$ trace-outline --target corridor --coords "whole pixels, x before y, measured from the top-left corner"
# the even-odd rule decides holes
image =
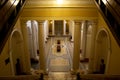
[[[68,38],[60,37],[54,37],[56,38],[51,38],[51,47],[49,48],[51,48],[49,52],[47,58],[48,56],[47,60],[47,64],[49,72],[63,72],[70,71],[72,66],[72,53],[69,53],[69,51],[66,42],[67,44]],[[60,51],[57,51],[57,46],[59,45],[61,49]],[[60,40],[60,44],[57,44],[57,41]]]
[[[1,37],[0,42],[0,71],[0,77],[4,76],[10,78],[10,77],[15,78],[20,78],[21,75],[29,79],[24,80],[30,80],[29,75],[34,77],[38,76],[38,78],[43,74],[43,78],[46,80],[75,80],[77,73],[80,73],[80,78],[83,79],[87,78],[92,79],[88,74],[92,74],[93,78],[102,79],[112,78],[115,75],[120,76],[120,63],[117,62],[120,60],[120,21],[120,14],[119,16],[120,10],[120,0],[0,0],[0,15],[1,13],[0,21],[1,19],[0,26]],[[100,73],[100,78],[95,75]],[[4,80],[1,77],[0,80]],[[116,78],[112,80],[117,80]],[[101,62],[102,59],[102,64]],[[86,75],[84,76],[81,75]],[[5,79],[8,80],[10,79]]]
[[[68,39],[70,38],[68,37],[51,37],[46,45],[48,48],[48,43],[50,47],[50,43],[51,45],[50,49],[47,48],[49,51],[47,58],[47,64],[48,72],[48,76],[45,77],[45,80],[76,80],[76,76],[71,75],[70,70],[71,72],[72,64],[72,56],[73,52],[72,51],[70,52],[68,48],[73,44],[70,44],[70,43]],[[61,47],[60,51],[57,51],[57,46],[60,46]],[[60,43],[58,44],[57,40],[58,41],[59,39]],[[69,49],[72,50],[73,50],[73,48]],[[69,47],[66,46],[70,45],[69,46]]]

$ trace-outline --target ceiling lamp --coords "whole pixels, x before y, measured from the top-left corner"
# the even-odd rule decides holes
[[[57,4],[62,4],[63,2],[63,0],[57,0]]]

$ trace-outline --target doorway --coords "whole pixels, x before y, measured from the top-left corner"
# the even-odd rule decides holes
[[[99,29],[96,39],[96,47],[95,51],[96,49],[95,54],[95,58],[96,56],[95,60],[96,62],[95,63],[95,67],[96,71],[99,71],[100,67],[100,64],[102,58],[104,61],[105,66],[105,70],[104,73],[107,73],[108,71],[108,67],[109,69],[108,64],[109,66],[110,51],[110,41],[108,33],[106,29],[101,29],[100,31]]]
[[[22,37],[19,31],[18,30],[14,30],[10,38],[10,45],[11,47],[10,52],[11,66],[12,71],[13,75],[20,75],[24,73],[25,72],[24,69],[24,63],[23,59],[24,61],[23,56],[24,52],[23,43]]]
[[[63,35],[63,20],[55,20],[55,33],[58,37],[59,36]]]

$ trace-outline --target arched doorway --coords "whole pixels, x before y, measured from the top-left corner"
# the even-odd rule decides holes
[[[96,71],[99,71],[100,67],[101,58],[102,60],[103,58],[105,65],[105,73],[109,72],[108,71],[108,67],[109,69],[108,64],[109,66],[110,51],[110,41],[109,36],[107,30],[103,28],[104,29],[99,30],[96,37],[96,43],[95,56],[95,67]]]
[[[24,62],[23,55],[24,51],[23,44],[23,40],[21,34],[18,30],[13,30],[13,31],[10,37],[10,54],[11,66],[13,75],[19,75],[24,73]]]

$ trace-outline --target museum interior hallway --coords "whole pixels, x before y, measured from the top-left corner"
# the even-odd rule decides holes
[[[120,40],[120,0],[0,0],[0,80],[44,80],[42,79],[49,80],[106,80],[120,80]]]
[[[45,46],[46,48],[46,52],[49,52],[47,53],[46,54],[46,58],[47,72],[48,76],[44,77],[45,80],[67,80],[65,79],[72,80],[76,80],[76,76],[72,75],[71,74],[72,65],[73,51],[73,46],[74,44],[70,41],[69,37],[70,38],[69,36],[65,37],[59,36],[61,37],[56,36],[58,37],[50,37],[45,45],[47,46]],[[79,63],[80,65],[79,69],[80,69],[82,74],[87,74],[88,64],[89,63]],[[39,73],[39,64],[41,63],[35,63],[32,65],[33,71],[35,71]],[[59,48],[57,52],[57,46],[60,46],[60,51]],[[32,74],[36,74],[35,72]]]

